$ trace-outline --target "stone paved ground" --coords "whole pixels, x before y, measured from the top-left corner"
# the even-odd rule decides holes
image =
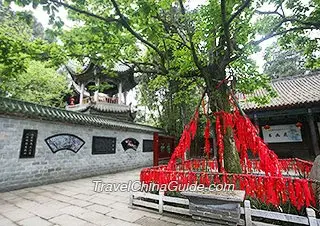
[[[138,180],[140,169],[130,171],[65,182],[18,190],[2,193],[0,193],[0,226],[22,225],[25,226],[52,226],[56,225],[67,226],[84,226],[105,225],[136,226],[140,225],[145,226],[160,226],[195,225],[189,218],[184,218],[173,215],[161,215],[156,212],[133,209],[128,207],[129,199],[129,192],[108,192],[98,193],[93,191],[94,185],[91,180],[100,179],[104,182],[111,182],[116,183],[129,181],[130,180]]]

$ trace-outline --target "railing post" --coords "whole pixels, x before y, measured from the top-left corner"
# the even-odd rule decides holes
[[[315,226],[319,225],[317,223],[315,212],[314,210],[310,208],[306,208],[307,218],[308,216],[309,224],[311,226]]]
[[[129,207],[133,207],[133,199],[134,197],[133,192],[130,192],[129,201]]]
[[[159,213],[162,214],[163,212],[163,201],[164,191],[159,191]]]
[[[251,205],[249,200],[245,200],[244,203],[244,207],[245,221],[245,225],[248,226],[252,226],[251,210]]]

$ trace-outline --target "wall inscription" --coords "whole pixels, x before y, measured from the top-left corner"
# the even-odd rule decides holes
[[[46,144],[47,144],[53,153],[55,153],[62,150],[69,150],[75,153],[77,153],[85,143],[86,142],[77,136],[72,134],[58,134],[53,136],[52,136],[45,139]]]
[[[139,142],[134,138],[128,138],[126,139],[121,142],[122,146],[125,151],[129,149],[132,149],[136,151],[139,145]]]
[[[116,152],[116,138],[114,137],[105,137],[93,136],[92,147],[92,153],[93,155],[102,154],[115,154]]]
[[[34,158],[35,154],[36,144],[38,131],[36,130],[30,130],[24,129],[23,134],[21,145],[20,154],[19,158]]]
[[[143,140],[143,152],[153,152],[153,140]]]

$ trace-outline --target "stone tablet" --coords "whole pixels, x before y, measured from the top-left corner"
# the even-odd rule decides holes
[[[245,191],[239,190],[235,190],[231,191],[204,191],[200,192],[194,191],[187,191],[180,193],[185,196],[190,200],[189,209],[193,219],[206,222],[210,222],[214,224],[223,225],[240,225],[243,223],[240,218],[241,214],[240,205],[243,201],[245,196]]]

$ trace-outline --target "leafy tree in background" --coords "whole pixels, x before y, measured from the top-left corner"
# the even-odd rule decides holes
[[[58,67],[65,59],[60,47],[55,43],[49,43],[43,39],[44,35],[44,30],[41,24],[28,12],[13,12],[6,7],[0,6],[0,21],[1,25],[0,30],[0,95],[9,96],[20,99],[50,105],[61,105],[61,96],[67,90],[65,77],[55,72]]]
[[[164,129],[169,135],[179,136],[190,118],[191,118],[196,106],[199,102],[199,97],[204,90],[198,88],[201,87],[202,83],[201,79],[196,80],[194,79],[182,78],[174,80],[167,76],[156,76],[156,77],[145,75],[141,75],[142,79],[139,84],[139,97],[140,105],[147,106],[148,110],[147,113],[150,117],[150,122],[154,125]]]
[[[14,78],[7,83],[7,93],[9,93],[11,97],[22,100],[27,101],[38,103],[45,105],[52,106],[61,107],[65,105],[64,101],[64,97],[68,92],[66,77],[58,74],[54,68],[46,67],[45,63],[38,61],[31,61],[25,72],[19,74]]]
[[[302,53],[294,49],[287,50],[283,49],[275,43],[266,49],[266,53],[264,57],[266,62],[264,66],[264,73],[271,77],[272,79],[298,75],[304,74],[308,70],[305,66],[306,61]]]
[[[193,78],[200,79],[207,88],[209,95],[210,107],[213,112],[222,110],[230,111],[230,105],[228,100],[230,87],[245,93],[251,92],[255,89],[266,85],[267,78],[258,73],[254,64],[246,58],[258,49],[258,45],[267,39],[278,36],[284,36],[283,44],[288,44],[292,41],[299,45],[298,36],[309,42],[308,46],[309,50],[305,52],[311,59],[315,60],[313,49],[318,48],[318,43],[306,36],[306,31],[320,29],[319,17],[320,11],[318,0],[311,0],[307,6],[300,1],[286,0],[282,1],[270,0],[253,1],[249,0],[220,1],[216,0],[209,0],[206,5],[200,6],[194,10],[189,10],[183,0],[97,0],[86,1],[72,0],[68,1],[58,0],[15,0],[21,5],[26,5],[32,3],[34,7],[41,5],[53,19],[58,7],[62,6],[69,10],[70,19],[81,22],[79,26],[63,34],[61,38],[67,48],[68,54],[78,58],[88,57],[111,68],[120,61],[127,64],[134,65],[135,71],[152,75],[169,77],[168,82],[177,80],[181,78]],[[232,129],[227,127],[227,133],[224,140],[225,154],[225,169],[229,172],[240,172],[239,157],[233,139]],[[233,80],[232,86],[225,82],[216,88],[229,74]],[[268,4],[272,11],[263,11],[263,4]]]
[[[3,83],[20,73],[25,71],[28,65],[30,60],[46,61],[49,66],[56,67],[66,60],[65,56],[60,46],[55,43],[49,43],[41,37],[44,35],[42,27],[29,12],[20,12],[14,13],[8,8],[0,6],[0,20],[1,24],[0,31],[0,79]]]

